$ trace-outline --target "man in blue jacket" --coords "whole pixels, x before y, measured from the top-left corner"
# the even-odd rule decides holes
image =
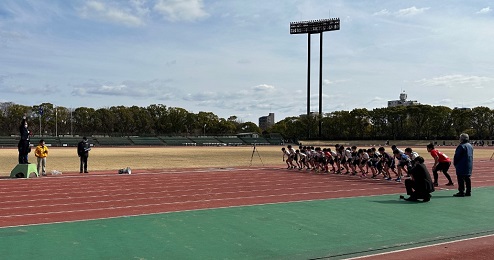
[[[456,149],[454,157],[453,163],[456,169],[457,178],[458,182],[458,193],[454,194],[455,197],[460,197],[471,196],[471,177],[473,165],[473,147],[469,142],[469,138],[468,134],[462,133],[460,136],[460,143]],[[464,190],[466,185],[466,191]]]

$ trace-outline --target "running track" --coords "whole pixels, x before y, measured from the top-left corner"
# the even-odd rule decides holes
[[[85,174],[70,173],[57,176],[27,179],[0,179],[0,228],[28,225],[76,221],[192,210],[288,202],[388,194],[404,193],[403,184],[381,180],[363,179],[356,176],[340,175],[318,175],[302,171],[284,169],[273,167],[266,168],[173,170],[153,171],[136,171],[131,175],[117,175],[116,173],[104,172]],[[484,160],[475,163],[473,187],[494,186],[494,175],[489,173],[494,165],[493,161]],[[475,241],[471,243],[485,246],[482,242]],[[444,182],[444,176],[440,175],[439,180]],[[393,254],[388,254],[389,259],[393,259]],[[489,246],[487,250],[493,250],[494,246]],[[487,237],[486,240],[493,241],[492,237]],[[420,254],[421,250],[417,249],[415,254]],[[384,259],[381,255],[374,259]],[[430,247],[423,251],[431,251]],[[463,247],[469,243],[462,243]]]

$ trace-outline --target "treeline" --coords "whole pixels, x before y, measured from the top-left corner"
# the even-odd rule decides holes
[[[448,139],[452,140],[457,139],[461,133],[468,133],[472,140],[494,139],[494,111],[487,107],[476,107],[472,109],[453,109],[443,106],[417,105],[415,106],[379,108],[368,110],[364,108],[355,109],[351,111],[338,111],[326,114],[322,117],[317,115],[285,118],[270,129],[270,131],[281,133],[285,138],[300,139],[347,140],[422,140]],[[322,123],[322,133],[319,137],[319,119]]]
[[[134,136],[184,135],[233,135],[240,132],[261,132],[258,126],[251,122],[239,122],[234,115],[225,120],[210,112],[191,113],[182,108],[170,107],[161,104],[144,107],[133,106],[129,107],[119,106],[97,109],[82,107],[72,109],[60,106],[56,107],[50,103],[45,103],[35,106],[26,106],[8,102],[0,104],[0,135],[15,135],[19,133],[19,126],[24,115],[28,118],[29,130],[35,135],[51,136],[60,135],[77,135]]]
[[[243,132],[261,133],[261,129],[254,122],[239,122],[236,116],[232,116],[227,119],[221,118],[211,112],[190,113],[186,109],[156,104],[146,107],[130,106],[132,107],[118,106],[97,109],[82,107],[72,109],[64,107],[56,107],[49,102],[36,106],[24,106],[8,102],[0,104],[0,135],[17,135],[22,116],[27,116],[29,121],[29,129],[36,135],[42,134],[47,136],[64,135],[147,136],[172,135],[232,135]],[[353,109],[352,111],[340,111],[319,115],[288,117],[278,122],[262,134],[279,133],[286,139],[297,140],[317,139],[326,140],[416,140],[457,139],[462,132],[470,134],[472,140],[494,139],[494,111],[487,107],[477,107],[470,109],[453,109],[443,106],[416,105],[414,106],[379,108],[368,110],[364,108]],[[319,137],[319,125],[323,127]]]

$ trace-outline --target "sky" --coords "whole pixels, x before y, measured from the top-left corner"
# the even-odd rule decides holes
[[[282,0],[1,0],[0,5],[0,101],[32,106],[47,102],[58,106],[104,108],[114,106],[147,106],[154,104],[183,108],[192,113],[211,112],[225,119],[235,115],[241,122],[258,122],[259,117],[274,113],[275,121],[307,113],[307,95],[308,35],[290,35],[289,22],[333,18],[341,18],[341,30],[323,33],[323,113],[358,108],[374,109],[387,106],[387,100],[396,100],[404,90],[409,99],[424,104],[460,107],[494,106],[494,2],[487,0],[403,0]],[[311,35],[311,111],[318,111],[319,61],[319,34]]]

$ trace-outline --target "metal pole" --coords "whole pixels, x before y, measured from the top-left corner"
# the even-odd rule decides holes
[[[311,52],[311,35],[309,32],[308,37],[308,58],[307,77],[307,116],[311,115],[310,114],[310,70]]]
[[[73,125],[72,112],[73,110],[74,109],[70,108],[70,122],[71,126],[70,135],[73,136]]]
[[[55,106],[56,121],[55,127],[56,129],[56,135],[54,136],[58,137],[58,118],[57,107]]]
[[[310,77],[311,51],[311,35],[312,34],[308,33],[308,58],[307,77],[307,119],[309,119],[310,113]],[[307,128],[308,133],[307,135],[309,139],[310,137],[310,123],[308,123],[308,130]]]
[[[323,50],[323,32],[321,32],[320,35],[320,48],[319,67],[319,119],[319,137],[323,136],[322,135],[322,70]]]
[[[40,138],[42,136],[41,125],[41,119],[42,115],[40,113],[39,118],[39,126]]]

